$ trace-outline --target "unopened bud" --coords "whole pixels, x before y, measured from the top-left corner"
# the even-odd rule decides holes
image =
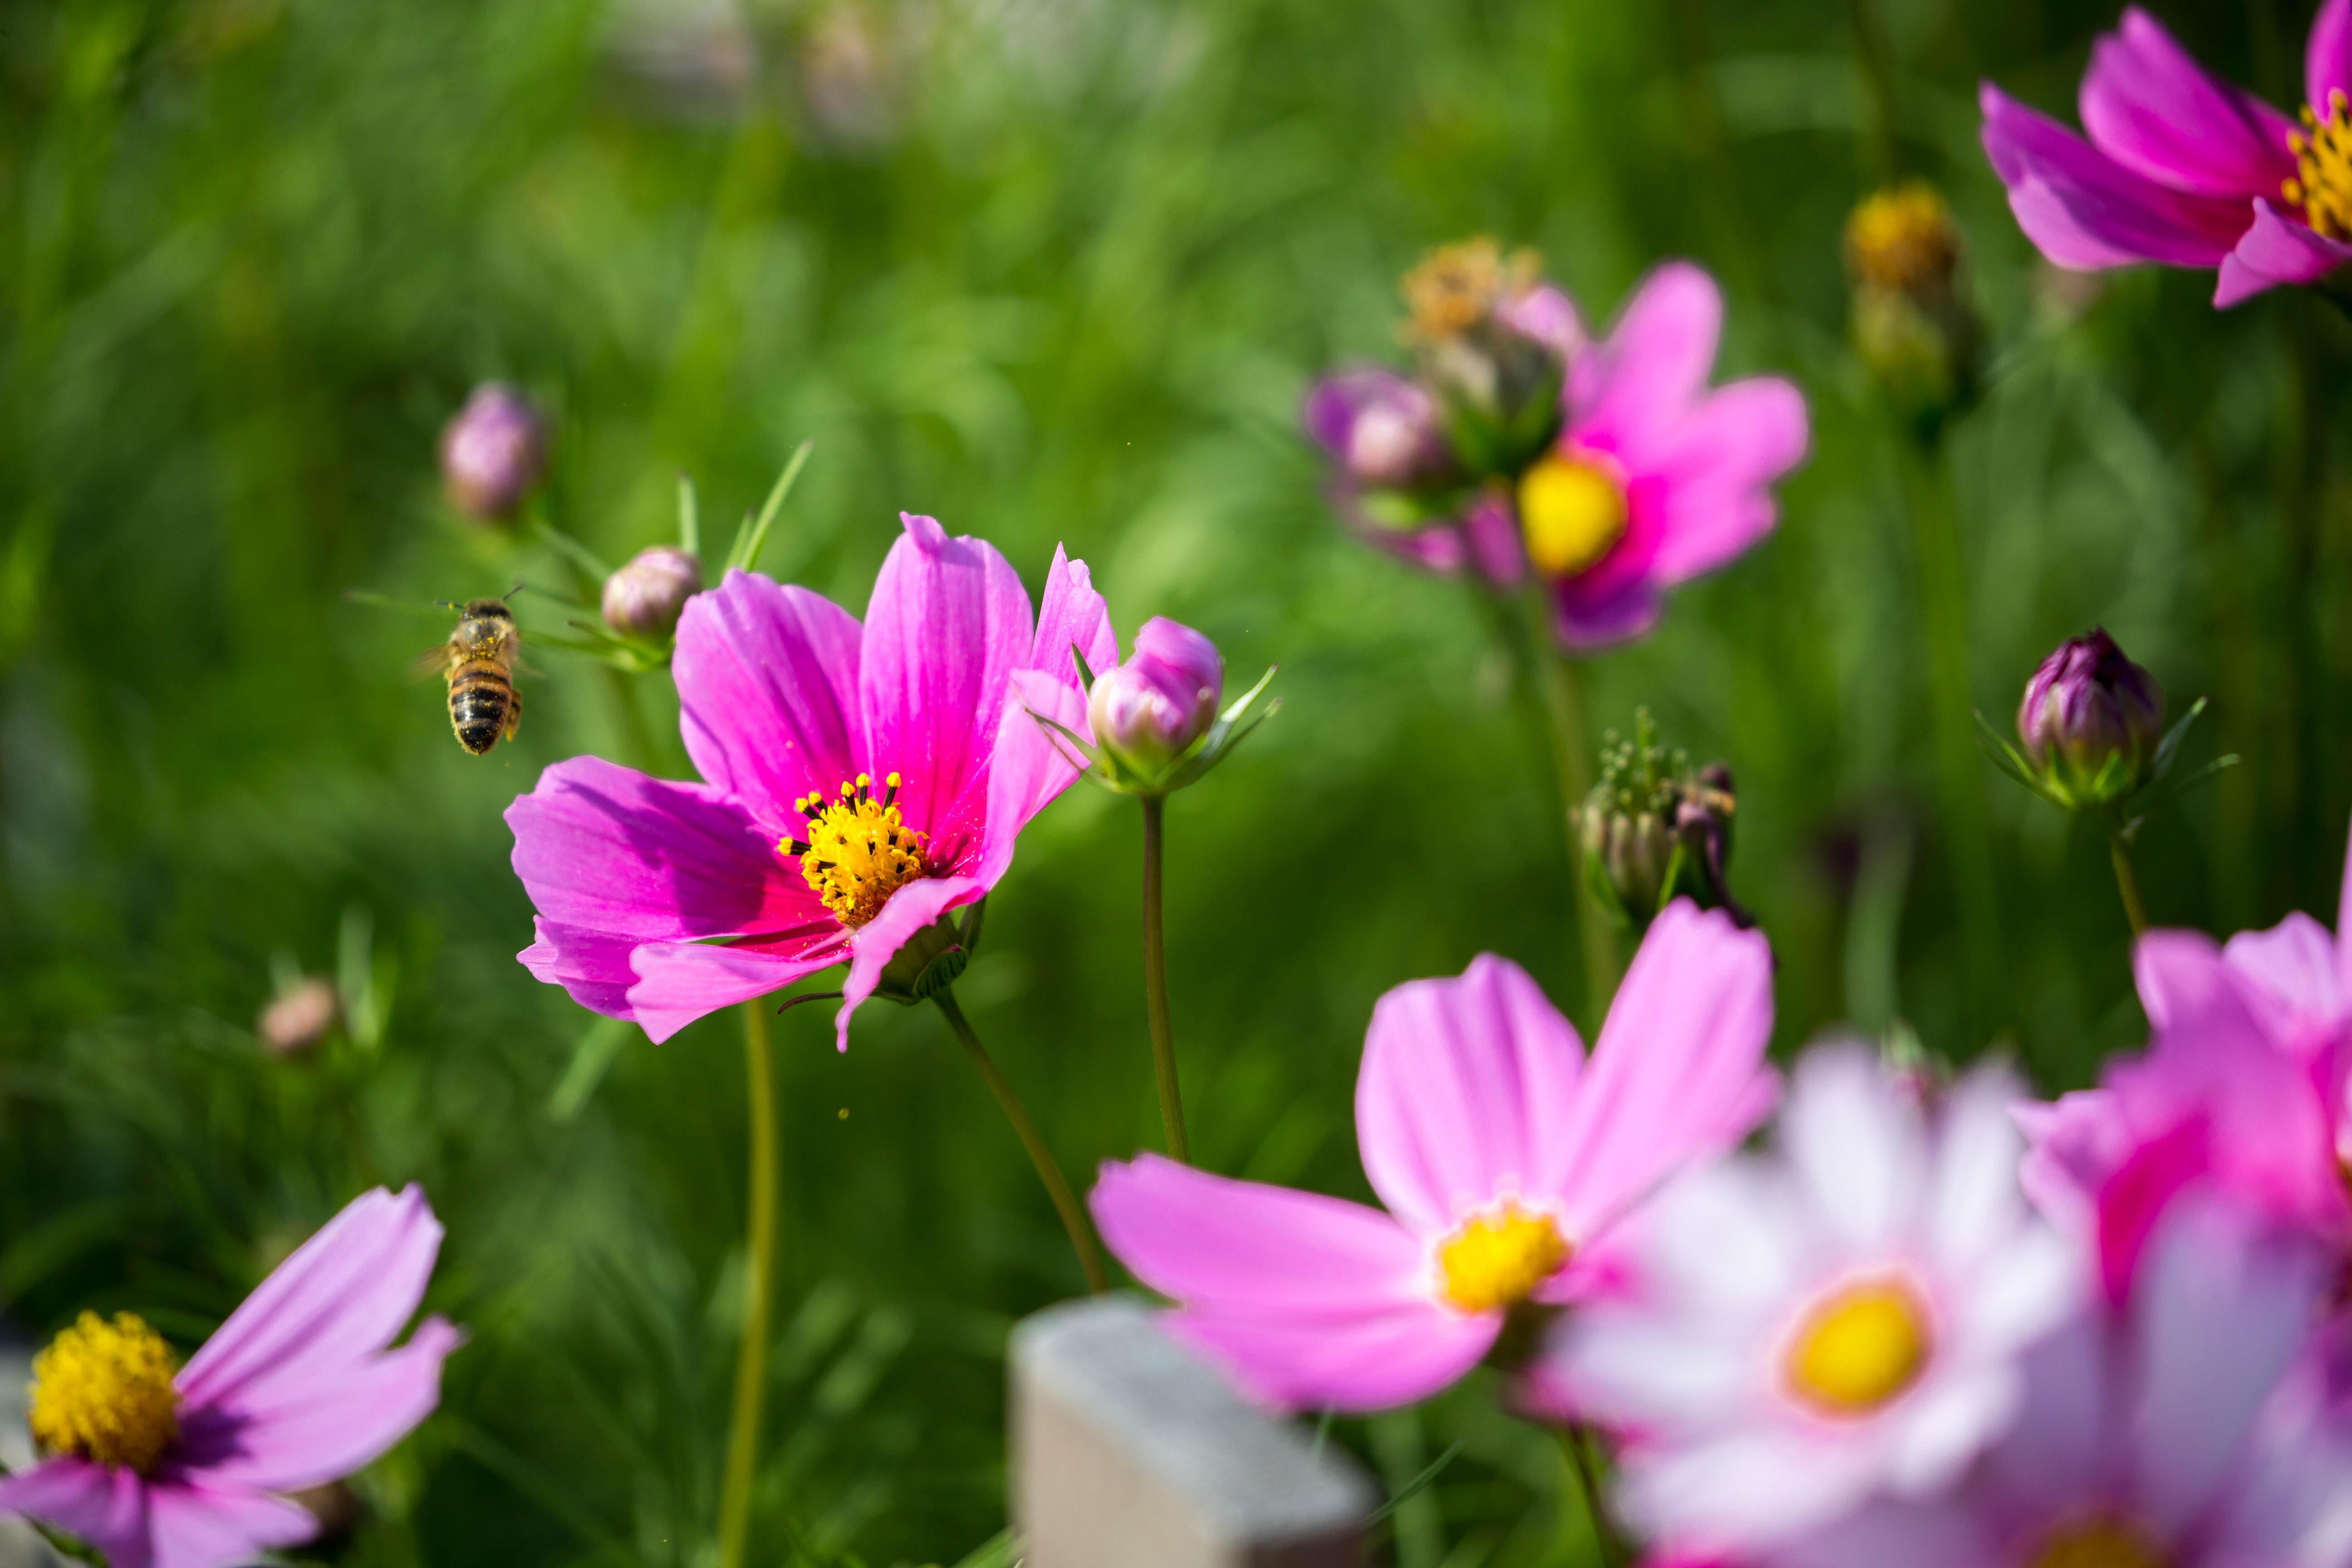
[[[1861,202],[1848,220],[1843,247],[1853,288],[1852,335],[1856,352],[1897,409],[1929,431],[1976,397],[1982,332],[1977,317],[1958,284],[1961,241],[1945,201],[1933,187],[1916,179],[1880,192]]]
[[[671,637],[688,599],[703,589],[701,566],[696,555],[673,545],[656,545],[646,548],[606,579],[602,596],[602,613],[609,627],[618,635],[661,643]]]
[[[1146,781],[1159,778],[1214,724],[1223,693],[1223,666],[1216,647],[1203,634],[1163,617],[1153,617],[1139,630],[1130,659],[1095,679],[1088,698],[1088,721],[1096,743],[1129,772]]]
[[[1411,313],[1403,333],[1419,356],[1423,380],[1444,407],[1455,458],[1475,476],[1514,476],[1549,447],[1559,426],[1567,345],[1575,333],[1571,310],[1541,286],[1539,259],[1525,247],[1506,256],[1493,239],[1482,237],[1434,249],[1404,278],[1402,288]]]
[[[2053,795],[2074,807],[2105,805],[2130,795],[2146,782],[2163,734],[2166,705],[2161,687],[2147,670],[2132,662],[2103,629],[2066,641],[2045,660],[2027,685],[2016,721],[2025,755]]]
[[[480,384],[443,432],[439,456],[449,503],[460,513],[476,521],[491,521],[508,518],[539,483],[546,462],[547,433],[543,420],[530,402],[511,387],[496,382]]]
[[[273,1054],[285,1058],[302,1056],[313,1049],[335,1026],[341,1016],[341,996],[333,982],[320,976],[307,976],[271,1001],[260,1013],[256,1027],[260,1042]]]
[[[1423,387],[1390,371],[1373,369],[1337,374],[1320,381],[1309,391],[1304,416],[1310,436],[1331,454],[1349,478],[1362,484],[1386,488],[1407,488],[1444,475],[1450,459],[1441,434],[1436,403]]]
[[[1611,731],[1603,745],[1601,778],[1579,810],[1577,826],[1593,893],[1637,930],[1643,929],[1664,905],[1678,896],[1689,896],[1703,907],[1726,909],[1742,926],[1750,922],[1729,895],[1726,879],[1737,805],[1728,767],[1716,762],[1693,773],[1684,754],[1659,745],[1650,714],[1637,710],[1635,737],[1628,742]]]

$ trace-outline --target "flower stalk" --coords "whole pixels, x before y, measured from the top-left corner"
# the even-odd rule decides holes
[[[1618,984],[1618,956],[1607,918],[1587,884],[1579,861],[1579,815],[1592,787],[1579,670],[1543,631],[1547,602],[1538,596],[1530,602],[1523,628],[1524,660],[1538,689],[1551,745],[1562,823],[1568,847],[1574,919],[1583,965],[1589,1016],[1596,1020],[1604,1013]]]
[[[749,1208],[744,1307],[720,1504],[719,1554],[720,1568],[742,1568],[760,1447],[769,1325],[772,1313],[777,1178],[777,1140],[768,1014],[763,998],[743,1003],[750,1128]]]
[[[954,997],[951,988],[942,988],[931,996],[1011,1123],[1057,1210],[1087,1279],[1090,1292],[1100,1295],[1108,1288],[1105,1268],[1090,1226],[1057,1163],[1012,1088],[994,1063]]]
[[[1148,795],[1139,797],[1143,815],[1143,936],[1147,1002],[1157,1089],[1167,1149],[1173,1159],[1191,1163],[1174,1048],[1167,984],[1164,935],[1162,867],[1164,795]]]
[[[2129,841],[2122,828],[2116,826],[2108,833],[2111,858],[2120,897],[2135,940],[2145,934],[2148,922],[2130,851]]]
[[[1633,1560],[1633,1552],[1616,1530],[1606,1510],[1591,1432],[1585,1426],[1575,1425],[1553,1428],[1590,1527],[1601,1568],[1622,1568]]]
[[[1971,989],[1997,1018],[2007,1012],[1997,888],[1993,880],[1990,821],[1976,758],[1968,661],[1965,570],[1945,448],[1939,441],[1903,443],[1902,468],[1915,531],[1923,624],[1927,636],[1941,814],[1961,919],[1964,954]]]

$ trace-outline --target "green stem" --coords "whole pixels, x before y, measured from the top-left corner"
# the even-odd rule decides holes
[[[2135,940],[2145,934],[2147,925],[2146,910],[2129,847],[2120,831],[2111,830],[2109,836],[2111,858],[2119,892]]]
[[[1578,815],[1594,783],[1577,667],[1558,649],[1548,631],[1540,605],[1527,616],[1526,657],[1538,689],[1550,736],[1569,857],[1575,920],[1584,966],[1589,1022],[1597,1026],[1613,995],[1618,975],[1616,945],[1607,915],[1593,897],[1582,872]]]
[[[720,1506],[719,1554],[720,1568],[740,1568],[743,1563],[760,1446],[768,1331],[772,1304],[777,1180],[777,1137],[767,1009],[762,998],[743,1003],[750,1126],[750,1193],[744,1310]]]
[[[1071,1188],[1027,1112],[992,1060],[953,996],[951,989],[942,989],[932,997],[985,1081],[1024,1146],[1060,1215],[1092,1293],[1102,1294],[1107,1289],[1107,1275],[1090,1226]]]
[[[1172,1036],[1165,964],[1162,878],[1163,796],[1145,795],[1139,798],[1143,814],[1143,935],[1147,1005],[1158,1094],[1168,1152],[1176,1160],[1188,1163],[1190,1158]]]
[[[1972,728],[1964,564],[1951,483],[1940,442],[1930,446],[1905,442],[1902,465],[1916,535],[1923,621],[1928,647],[1932,719],[1945,845],[1961,916],[1964,956],[1971,991],[1990,1017],[1979,1018],[1979,1036],[1990,1033],[2007,1015],[1998,895],[1992,869],[1990,828]]]
[[[1607,1515],[1598,1469],[1590,1447],[1591,1434],[1579,1425],[1554,1429],[1580,1497],[1603,1568],[1619,1568],[1630,1562],[1633,1554]]]

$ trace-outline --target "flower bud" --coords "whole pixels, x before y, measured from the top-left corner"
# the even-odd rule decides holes
[[[1338,374],[1316,383],[1306,402],[1305,419],[1310,436],[1336,458],[1348,477],[1360,484],[1382,488],[1408,488],[1443,476],[1450,462],[1442,437],[1436,403],[1426,391],[1405,378],[1380,368]]]
[[[1684,754],[1658,745],[1654,723],[1645,710],[1637,711],[1634,740],[1626,742],[1612,731],[1603,744],[1601,779],[1578,811],[1577,829],[1593,893],[1637,930],[1644,929],[1661,908],[1678,895],[1691,897],[1703,907],[1726,909],[1743,926],[1750,922],[1729,895],[1726,879],[1736,805],[1729,770],[1718,762],[1692,773]]]
[[[2161,687],[2147,671],[2132,662],[2101,627],[2087,636],[2067,640],[2045,660],[2027,685],[2016,721],[2025,756],[2053,796],[2075,807],[2105,805],[2129,795],[2146,782],[2164,731],[2166,705]]]
[[[1201,633],[1163,617],[1153,617],[1139,629],[1129,661],[1096,678],[1088,696],[1088,721],[1096,743],[1124,769],[1148,781],[1159,778],[1214,724],[1223,693],[1223,662],[1213,643]]]
[[[1411,314],[1403,334],[1416,350],[1424,384],[1437,395],[1455,458],[1475,476],[1514,475],[1548,447],[1560,424],[1566,347],[1576,333],[1571,309],[1540,284],[1538,258],[1524,248],[1506,256],[1493,239],[1482,237],[1432,250],[1402,281]]]
[[[1851,331],[1856,352],[1894,405],[1926,430],[1933,431],[1946,416],[1973,402],[1977,389],[1981,331],[1977,316],[1957,284],[1961,239],[1940,194],[1924,182],[1913,180],[1874,194],[1855,207],[1844,233],[1844,256],[1853,290]]]
[[[602,596],[602,613],[609,627],[617,635],[654,642],[666,642],[672,635],[688,599],[703,589],[702,569],[696,555],[673,545],[656,545],[646,548],[606,579]]]
[[[515,389],[496,382],[480,384],[444,430],[439,451],[445,487],[450,504],[464,516],[482,522],[508,518],[540,482],[546,460],[547,433],[543,420],[531,405]]]
[[[333,982],[316,975],[305,977],[271,1001],[260,1013],[255,1029],[265,1047],[279,1058],[298,1058],[312,1050],[339,1022],[342,1010],[339,991]]]

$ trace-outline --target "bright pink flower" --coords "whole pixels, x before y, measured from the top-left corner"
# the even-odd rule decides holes
[[[2346,1521],[2352,1507],[2352,1442],[2328,1414],[2306,1350],[2326,1291],[2326,1272],[2306,1250],[2266,1236],[2245,1212],[2199,1199],[2176,1206],[2158,1235],[2124,1312],[2093,1310],[2027,1354],[2024,1402],[2010,1431],[1955,1492],[1922,1501],[1880,1500],[1770,1558],[1770,1568],[1853,1568],[1853,1564],[1900,1563],[1906,1568],[2040,1568],[2049,1564],[2163,1565],[2167,1568],[2316,1568],[2347,1561]]]
[[[1358,1139],[1367,1174],[1389,1213],[1320,1195],[1219,1177],[1153,1156],[1105,1165],[1090,1202],[1107,1244],[1144,1283],[1180,1302],[1170,1327],[1222,1367],[1251,1395],[1273,1405],[1368,1410],[1412,1402],[1446,1387],[1490,1352],[1512,1310],[1569,1303],[1605,1288],[1614,1273],[1609,1251],[1618,1223],[1675,1171],[1732,1145],[1768,1111],[1776,1081],[1761,1059],[1771,1026],[1770,960],[1764,938],[1682,900],[1659,916],[1630,968],[1589,1063],[1576,1033],[1520,968],[1487,954],[1458,978],[1409,982],[1382,997],[1369,1030],[1357,1095]]]
[[[2117,31],[2099,37],[2081,88],[2079,109],[2088,141],[2008,98],[1988,81],[1980,89],[1983,144],[2024,232],[2052,262],[2086,271],[2147,261],[2219,271],[2214,304],[2225,309],[2275,285],[2315,282],[2352,258],[2352,114],[2343,95],[2352,84],[2352,0],[2324,0],[2308,37],[2304,126],[2203,69],[2154,19],[2135,6],[2125,10]]]
[[[1802,395],[1786,380],[1764,376],[1708,388],[1721,319],[1721,299],[1713,279],[1696,266],[1676,262],[1658,268],[1642,282],[1607,338],[1570,362],[1566,424],[1553,450],[1517,480],[1517,515],[1527,559],[1552,593],[1557,634],[1567,647],[1596,647],[1640,636],[1658,620],[1664,589],[1727,564],[1770,531],[1778,518],[1770,486],[1802,460],[1809,447],[1808,416]]]
[[[2134,957],[2141,1000],[2152,1027],[2147,1054],[2110,1064],[2099,1088],[2016,1111],[2032,1144],[2021,1172],[2029,1191],[2046,1213],[2078,1228],[2096,1224],[2110,1298],[2127,1289],[2141,1245],[2174,1192],[2203,1179],[2275,1220],[2352,1248],[2352,1201],[2342,1174],[2352,1156],[2352,953],[2310,917],[2297,912],[2268,931],[2239,933],[2221,947],[2197,932],[2158,930],[2143,938]]]
[[[47,1399],[69,1406],[51,1415],[161,1451],[140,1468],[64,1452],[0,1480],[0,1510],[20,1512],[89,1541],[117,1568],[227,1568],[316,1535],[316,1518],[283,1495],[327,1483],[363,1468],[397,1443],[438,1405],[441,1363],[464,1335],[440,1317],[427,1318],[399,1349],[388,1348],[420,1304],[444,1234],[417,1186],[395,1195],[380,1188],[358,1198],[273,1271],[169,1382],[173,1394],[131,1384],[124,1409],[98,1408],[106,1399],[125,1402],[124,1381],[109,1382],[106,1392],[35,1392],[37,1430]],[[121,1331],[91,1319],[68,1335],[93,1333],[121,1349]],[[120,1317],[153,1350],[148,1371],[168,1364],[145,1325]]]
[[[593,1011],[635,1021],[658,1043],[701,1016],[848,960],[836,1039],[901,947],[947,912],[983,898],[1008,868],[1020,829],[1077,775],[1007,692],[1014,671],[1037,669],[1077,691],[1074,644],[1096,668],[1117,659],[1116,639],[1085,565],[1056,552],[1034,625],[1028,595],[1010,565],[985,541],[947,535],[932,518],[902,513],[904,528],[877,576],[865,624],[818,594],[739,571],[688,602],[678,626],[674,664],[686,749],[706,784],[664,781],[589,756],[555,764],[508,810],[515,868],[537,908],[536,940],[520,962]]]

